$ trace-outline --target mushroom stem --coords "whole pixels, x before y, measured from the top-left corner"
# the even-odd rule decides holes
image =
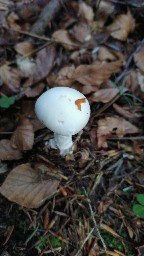
[[[51,148],[59,148],[60,152],[61,155],[64,156],[68,153],[70,153],[70,155],[73,151],[72,147],[73,145],[72,136],[70,135],[62,135],[55,133],[54,134],[54,138],[49,141],[49,144]]]

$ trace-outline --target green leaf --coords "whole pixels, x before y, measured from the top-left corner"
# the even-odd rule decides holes
[[[137,200],[140,204],[144,206],[144,194],[138,194],[137,196]]]
[[[139,204],[134,204],[132,210],[136,216],[140,218],[144,218],[144,206],[143,206]]]
[[[61,243],[59,239],[55,237],[51,236],[50,239],[51,244],[53,248],[56,248],[61,246]]]
[[[3,108],[8,108],[12,105],[13,105],[15,101],[14,97],[8,97],[5,95],[3,95],[0,99],[0,107]]]

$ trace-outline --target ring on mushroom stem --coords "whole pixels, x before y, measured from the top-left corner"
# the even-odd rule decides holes
[[[90,106],[88,101],[84,95],[78,91],[74,89],[67,87],[56,87],[51,89],[50,89],[42,94],[37,100],[35,106],[35,111],[37,116],[40,121],[44,123],[47,128],[54,132],[54,138],[50,140],[49,145],[53,148],[59,148],[61,156],[65,156],[67,153],[71,153],[73,152],[72,148],[73,144],[72,139],[72,135],[76,134],[84,128],[88,121],[90,116]]]

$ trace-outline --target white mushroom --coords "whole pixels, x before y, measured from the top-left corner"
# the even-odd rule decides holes
[[[72,146],[73,144],[72,139],[72,135],[76,134],[84,128],[88,121],[90,116],[90,106],[88,101],[84,95],[78,91],[74,89],[67,87],[57,87],[50,89],[44,93],[38,98],[36,102],[35,109],[36,114],[40,121],[44,123],[47,128],[54,132],[54,138],[50,140],[49,144],[53,148],[59,148],[60,154],[64,156],[68,153],[72,152]]]

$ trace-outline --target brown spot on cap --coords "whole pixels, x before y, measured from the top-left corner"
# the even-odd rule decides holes
[[[81,104],[86,102],[86,99],[84,98],[80,99],[79,99],[75,101],[75,103],[79,111],[80,110],[81,112]]]

